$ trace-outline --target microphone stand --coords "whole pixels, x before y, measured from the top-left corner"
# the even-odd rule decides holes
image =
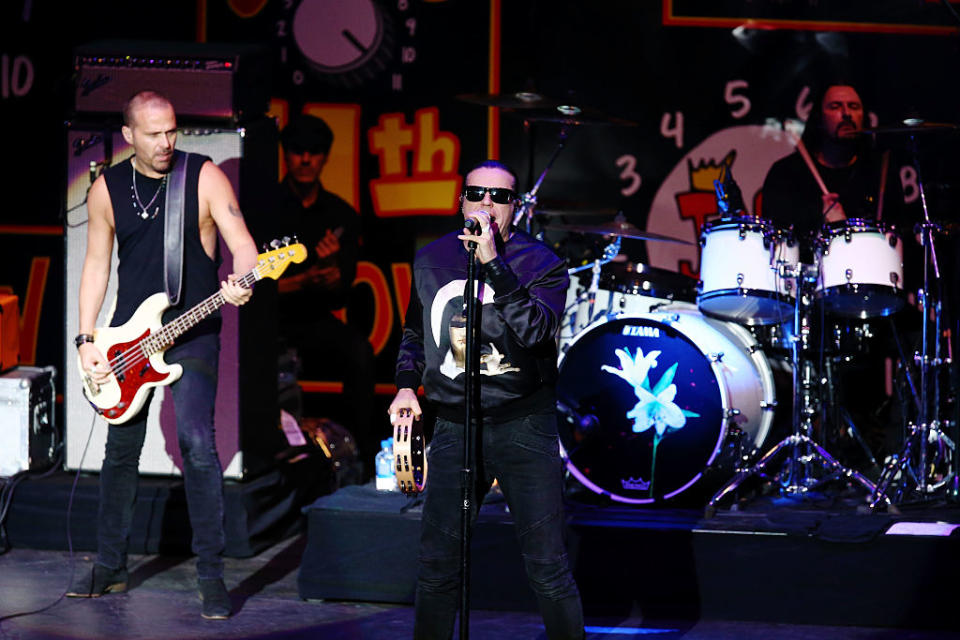
[[[470,528],[474,499],[474,471],[473,466],[475,429],[474,424],[478,417],[480,381],[479,374],[479,308],[477,297],[477,276],[476,243],[470,241],[468,248],[467,280],[464,293],[464,299],[466,322],[465,391],[463,463],[461,471],[461,519],[460,524],[461,540],[460,595],[460,639],[465,640],[469,637],[470,581]]]

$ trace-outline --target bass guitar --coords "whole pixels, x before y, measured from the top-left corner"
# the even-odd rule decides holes
[[[94,344],[106,358],[111,371],[108,381],[96,383],[83,368],[79,355],[77,361],[83,383],[83,392],[95,411],[111,424],[123,424],[136,415],[146,402],[151,388],[171,384],[182,376],[182,366],[175,364],[167,364],[163,359],[163,354],[179,336],[219,309],[226,302],[220,290],[163,326],[162,314],[170,306],[166,293],[160,292],[145,299],[126,323],[117,327],[101,327],[93,331]],[[280,242],[274,241],[275,249],[258,255],[256,267],[236,280],[237,285],[250,289],[256,281],[265,278],[277,279],[291,263],[302,263],[307,255],[305,245],[298,243],[279,246]]]

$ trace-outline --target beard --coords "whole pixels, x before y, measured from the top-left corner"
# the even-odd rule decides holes
[[[861,130],[852,120],[845,119],[839,123],[833,133],[833,138],[839,142],[854,141]]]
[[[172,153],[167,157],[154,156],[151,161],[150,166],[152,170],[158,173],[168,173],[172,170],[174,156]]]

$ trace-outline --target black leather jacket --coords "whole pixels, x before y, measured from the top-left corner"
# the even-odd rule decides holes
[[[498,244],[498,258],[478,270],[482,283],[481,340],[480,351],[481,417],[485,420],[510,419],[524,415],[554,411],[557,351],[555,338],[562,318],[568,281],[565,265],[547,246],[525,233],[516,231],[506,243]],[[396,381],[399,388],[416,388],[423,383],[428,400],[436,404],[438,416],[462,423],[464,407],[464,372],[451,347],[450,320],[462,312],[468,254],[454,231],[421,249],[415,257],[412,289],[398,355]]]

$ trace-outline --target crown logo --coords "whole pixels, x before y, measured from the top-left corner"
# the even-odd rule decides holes
[[[689,157],[687,161],[690,177],[691,189],[695,191],[701,191],[714,192],[714,180],[724,181],[727,171],[731,169],[736,157],[736,149],[730,151],[724,159],[718,163],[713,160],[701,160],[698,165],[694,165]]]
[[[632,478],[621,479],[622,488],[626,490],[647,491],[650,486],[650,481],[645,481],[641,478]]]

